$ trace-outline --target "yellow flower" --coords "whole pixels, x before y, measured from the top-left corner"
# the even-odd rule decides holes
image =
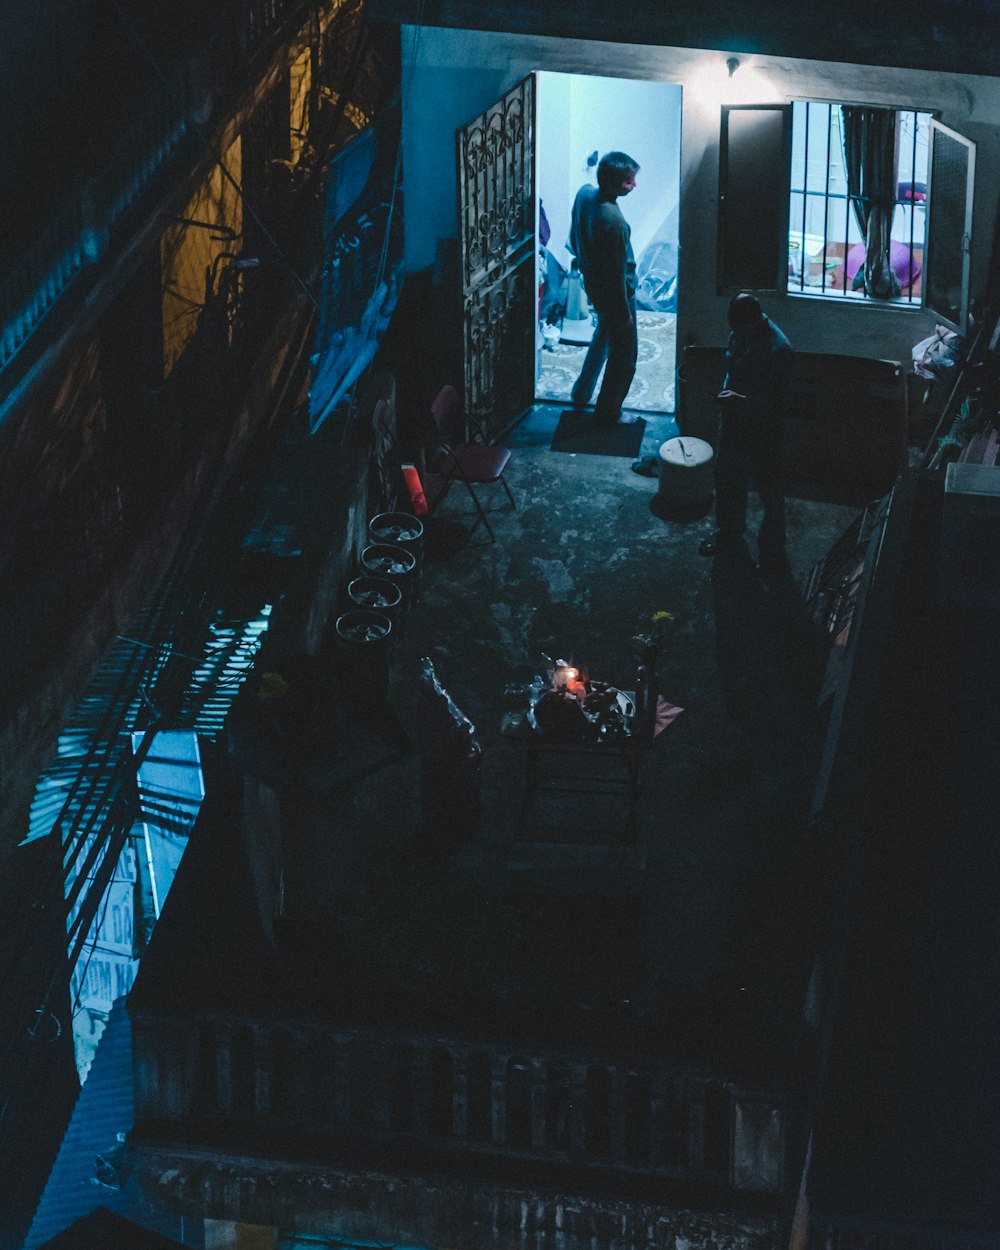
[[[288,692],[288,684],[280,674],[273,672],[266,672],[261,675],[260,687],[257,692],[257,696],[260,701],[265,702],[285,697]]]
[[[653,622],[669,622],[674,620],[674,614],[665,610],[661,610],[653,613],[652,618]]]

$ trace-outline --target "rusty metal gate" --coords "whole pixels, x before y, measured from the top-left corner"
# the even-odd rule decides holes
[[[462,267],[465,402],[469,411],[479,416],[490,436],[498,436],[534,399],[535,275],[534,146],[535,126],[535,79],[530,74],[475,120],[458,132],[461,261]]]

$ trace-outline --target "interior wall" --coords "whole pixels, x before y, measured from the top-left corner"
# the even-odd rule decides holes
[[[548,248],[564,268],[570,268],[571,256],[567,248],[570,209],[576,190],[595,175],[586,168],[586,153],[571,135],[573,111],[572,101],[574,78],[567,75],[543,73],[539,75],[537,111],[537,192],[551,229]]]
[[[418,269],[434,263],[438,239],[457,237],[453,133],[527,73],[538,70],[624,77],[679,84],[683,89],[680,191],[679,343],[721,344],[725,339],[726,298],[715,294],[719,124],[721,104],[779,101],[801,98],[848,101],[935,111],[943,122],[978,143],[971,294],[982,294],[989,265],[1000,184],[1000,81],[989,77],[797,60],[761,54],[740,56],[740,67],[730,79],[726,71],[727,53],[438,28],[403,27],[405,197],[408,269]],[[934,316],[920,309],[875,306],[806,297],[776,296],[761,300],[799,349],[909,361],[911,346],[933,330]]]
[[[625,150],[641,166],[636,188],[621,205],[631,227],[633,251],[638,259],[653,237],[673,228],[676,243],[676,211],[679,195],[679,165],[676,148],[680,119],[681,88],[667,84],[599,76],[571,76],[542,72],[539,76],[538,107],[538,187],[553,234],[548,246],[563,266],[569,268],[570,254],[566,249],[571,205],[579,188],[586,183],[596,185],[596,167],[587,168],[587,157],[595,151]]]

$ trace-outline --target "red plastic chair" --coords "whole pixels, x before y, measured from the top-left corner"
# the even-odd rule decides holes
[[[464,483],[478,516],[469,534],[482,522],[494,543],[496,538],[475,487],[493,485],[498,482],[502,485],[513,509],[516,504],[504,475],[511,457],[509,449],[487,444],[479,431],[480,441],[452,442],[450,438],[455,430],[461,428],[463,407],[454,386],[444,385],[430,406],[438,445],[427,467],[443,481],[430,507],[432,514],[447,495],[454,481]]]

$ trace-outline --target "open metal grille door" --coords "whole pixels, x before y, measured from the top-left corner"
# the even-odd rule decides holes
[[[534,172],[535,80],[530,74],[458,133],[460,236],[462,269],[465,402],[468,410],[482,420],[489,435],[495,438],[533,401],[535,248]]]

